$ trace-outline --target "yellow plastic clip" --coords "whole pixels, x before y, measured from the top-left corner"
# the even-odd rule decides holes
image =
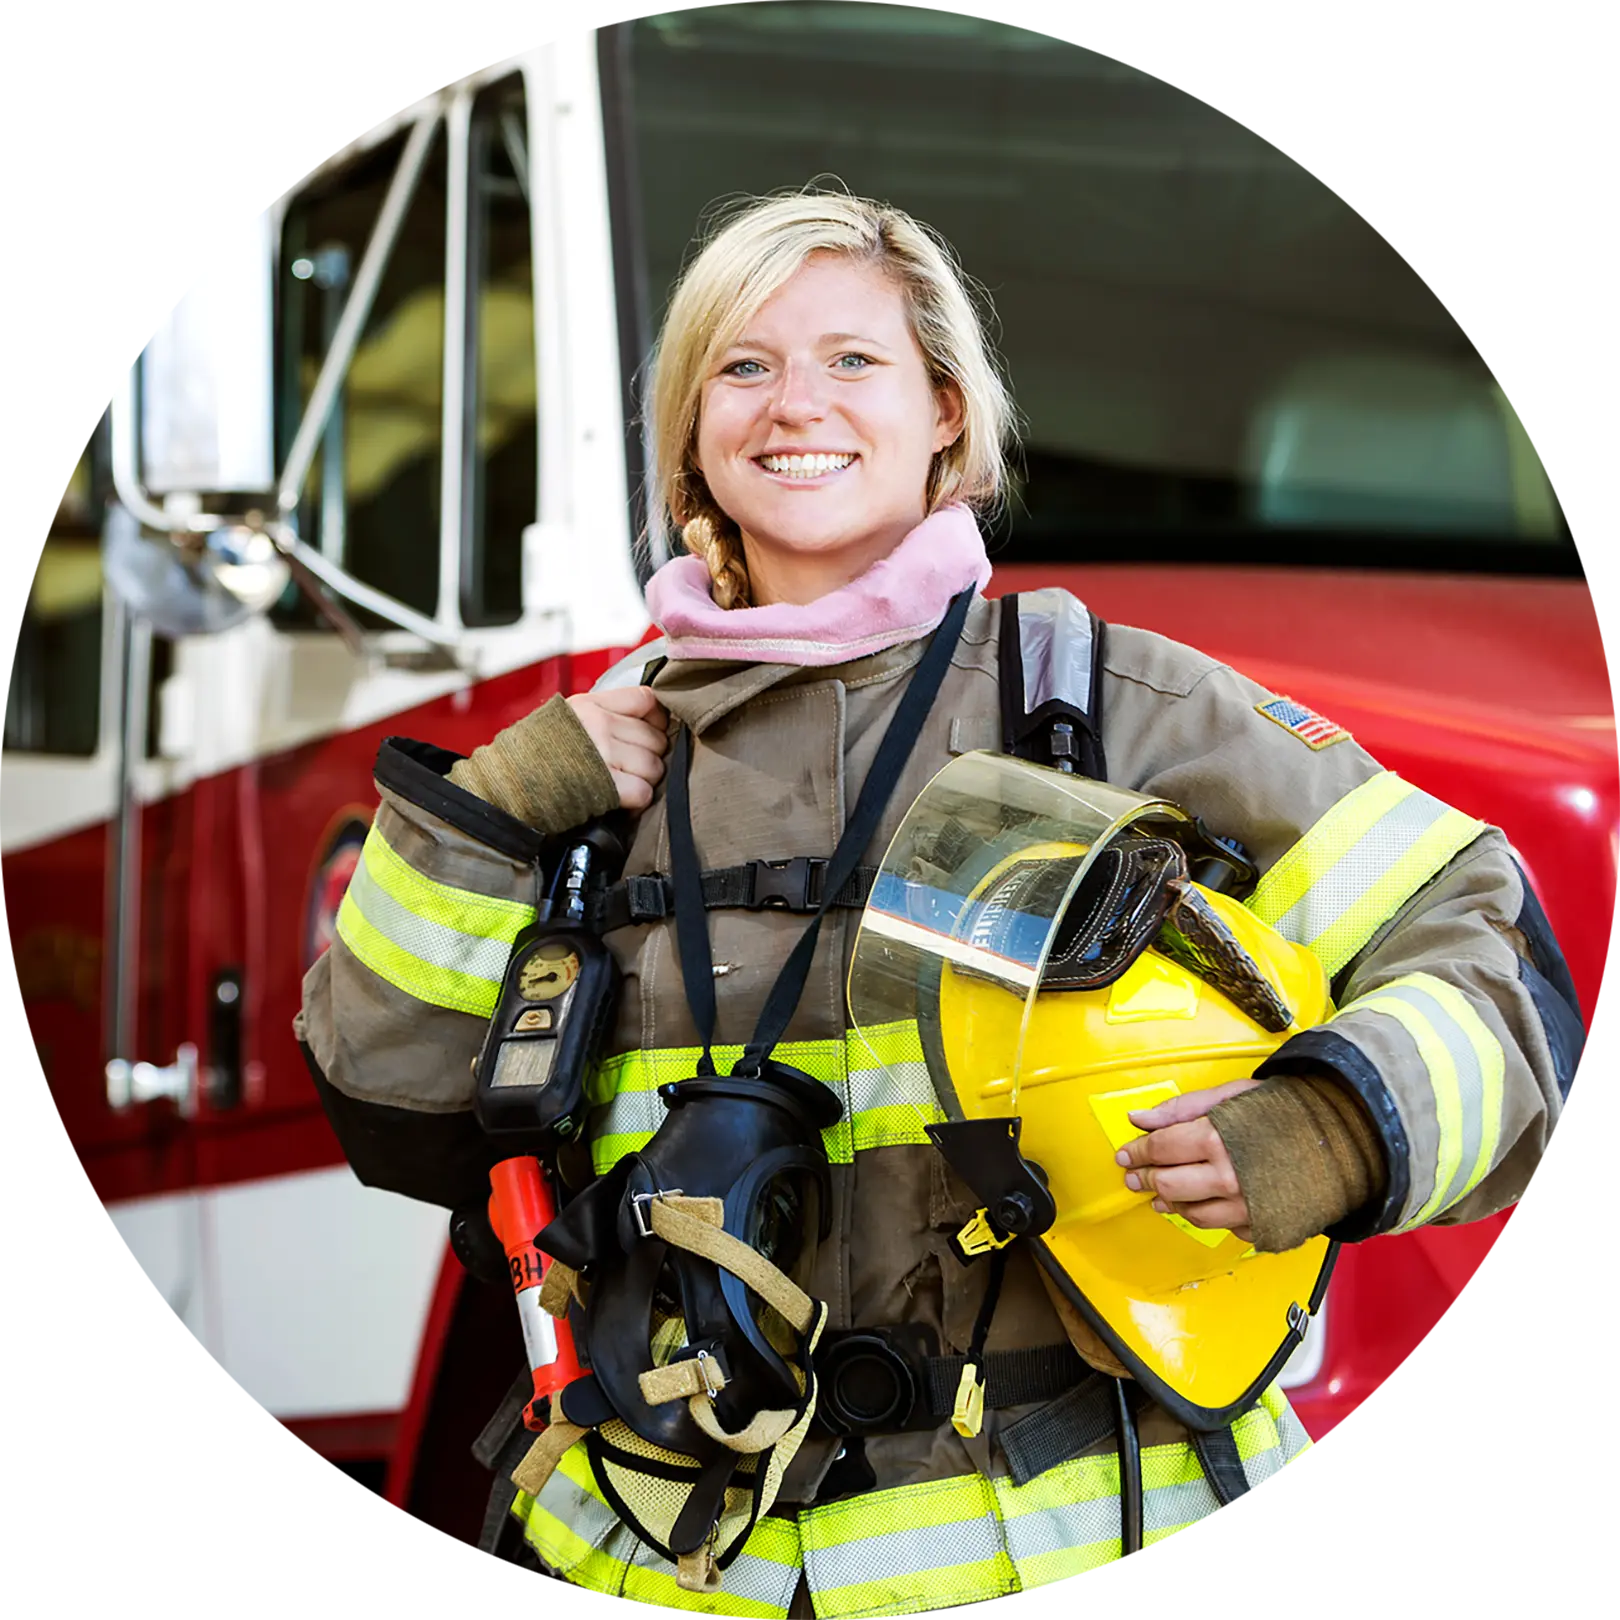
[[[963,1254],[972,1257],[1004,1248],[1014,1241],[1014,1235],[998,1237],[990,1221],[987,1208],[980,1208],[957,1234],[956,1241]]]
[[[970,1361],[963,1368],[956,1395],[951,1421],[955,1432],[964,1437],[975,1437],[981,1432],[984,1412],[985,1386],[977,1365]]]

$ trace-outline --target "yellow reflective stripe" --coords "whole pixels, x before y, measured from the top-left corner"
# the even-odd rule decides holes
[[[1330,977],[1347,964],[1400,908],[1456,855],[1482,833],[1485,825],[1455,809],[1448,809],[1416,838],[1401,858],[1363,892],[1361,898],[1338,917],[1337,922],[1307,943]]]
[[[1339,800],[1263,875],[1247,903],[1257,916],[1273,925],[1305,896],[1324,868],[1323,851],[1348,849],[1373,825],[1414,790],[1391,771],[1377,775]]]
[[[498,998],[499,980],[471,976],[424,961],[385,937],[367,921],[351,895],[346,895],[338,914],[336,932],[353,955],[373,973],[418,1001],[486,1018],[492,1015]]]
[[[924,1062],[924,1054],[917,1026],[914,1020],[903,1020],[850,1032],[848,1039],[850,1068],[896,1066],[902,1064]]]
[[[841,1502],[802,1511],[799,1519],[806,1578],[819,1620],[844,1620],[856,1616],[906,1613],[1000,1595],[1017,1589],[1017,1578],[1005,1548],[993,1484],[976,1474],[871,1492]]]
[[[1265,874],[1247,903],[1253,912],[1292,941],[1311,949],[1331,977],[1356,955],[1386,921],[1460,850],[1484,831],[1484,824],[1448,807],[1390,772],[1382,772],[1340,799]]]
[[[855,1152],[897,1145],[928,1145],[924,1124],[944,1119],[929,1080],[915,1023],[907,1020],[862,1033],[851,1030],[844,1040],[783,1042],[775,1050],[775,1057],[817,1078],[839,1093],[844,1117],[823,1132],[823,1144],[831,1164],[850,1164]],[[596,1173],[604,1173],[625,1154],[642,1149],[662,1123],[666,1110],[656,1091],[661,1085],[686,1079],[694,1073],[701,1049],[690,1047],[628,1052],[603,1060],[588,1090],[598,1109],[591,1122],[592,1157]],[[743,1053],[740,1045],[714,1047],[716,1067],[725,1073]]]
[[[914,1107],[907,1104],[858,1111],[852,1122],[852,1148],[857,1152],[883,1147],[930,1144],[924,1128],[925,1122],[941,1122],[947,1117],[936,1105],[924,1116]]]
[[[785,1617],[800,1568],[798,1530],[793,1520],[764,1519],[754,1528],[742,1552],[727,1566],[724,1588],[719,1594],[688,1594],[677,1587],[674,1569],[623,1526],[605,1500],[595,1480],[582,1443],[570,1448],[538,1497],[518,1492],[511,1512],[524,1523],[526,1538],[543,1560],[574,1584],[596,1591],[676,1608],[773,1620]]]
[[[1009,1548],[1022,1587],[1031,1588],[1115,1560],[1121,1553],[1117,1456],[1101,1454],[1060,1465],[1020,1488],[1005,1480],[996,1480]],[[1183,1443],[1143,1448],[1143,1544],[1151,1544],[1215,1512],[1219,1504],[1191,1447]],[[1265,1416],[1245,1439],[1250,1455],[1263,1456],[1272,1425]]]
[[[802,1563],[819,1620],[910,1613],[989,1598],[1049,1583],[1120,1557],[1118,1461],[1113,1453],[1077,1459],[1049,1470],[1025,1485],[973,1475],[871,1492],[788,1518],[763,1518],[726,1572],[721,1594],[682,1594],[670,1566],[613,1519],[577,1445],[537,1499],[520,1494],[514,1507],[539,1555],[575,1583],[598,1591],[696,1611],[762,1617],[784,1616]],[[1216,1511],[1217,1501],[1190,1446],[1183,1443],[1143,1448],[1144,1540],[1149,1545]],[[1235,1427],[1238,1449],[1252,1481],[1276,1470],[1284,1458],[1280,1428],[1296,1421],[1275,1385]]]
[[[535,908],[530,904],[493,897],[435,882],[416,870],[389,846],[375,822],[363,846],[362,860],[371,877],[386,892],[413,914],[468,935],[511,942],[522,928],[534,920]]]
[[[601,1557],[600,1550],[620,1524],[616,1513],[608,1506],[594,1478],[582,1443],[576,1443],[564,1456],[538,1496],[519,1491],[511,1511],[524,1521],[526,1538],[546,1563],[578,1583],[600,1590],[617,1592],[623,1572],[614,1568],[615,1560]]]
[[[534,917],[534,907],[436,883],[415,870],[388,845],[379,827],[373,824],[364,846],[361,860],[338,912],[337,931],[347,947],[373,972],[416,1000],[485,1017],[493,1011],[513,939]]]
[[[1385,1014],[1399,1023],[1416,1045],[1428,1077],[1438,1131],[1433,1188],[1417,1210],[1398,1230],[1416,1227],[1460,1200],[1475,1188],[1491,1167],[1500,1138],[1506,1059],[1499,1041],[1460,990],[1429,974],[1417,973],[1389,982],[1347,1007],[1339,1016],[1370,1011]]]

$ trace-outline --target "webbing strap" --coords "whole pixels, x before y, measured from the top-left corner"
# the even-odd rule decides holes
[[[974,591],[970,585],[954,598],[900,700],[825,873],[823,897],[768,994],[753,1035],[732,1073],[755,1075],[786,1030],[807,979],[822,919],[836,895],[855,872],[859,856],[870,842],[937,695],[961,634]],[[691,820],[689,781],[692,748],[690,728],[680,728],[669,772],[668,811],[677,942],[688,1005],[704,1047],[700,1071],[713,1074],[712,1048],[716,1017],[713,963],[702,898],[699,862]]]
[[[706,870],[699,875],[704,909],[776,909],[807,915],[819,909],[825,890],[826,858],[795,857],[777,861],[753,861],[742,865]],[[590,897],[588,920],[593,929],[600,933],[662,921],[674,912],[674,889],[671,880],[661,873],[627,877]],[[877,876],[877,868],[859,866],[829,901],[833,908],[860,909],[865,906]]]
[[[1024,1486],[1037,1476],[1075,1458],[1114,1432],[1115,1416],[1112,1381],[1100,1375],[1089,1378],[1000,1432],[999,1439],[1015,1484]]]
[[[978,1363],[985,1381],[985,1408],[1000,1409],[1040,1401],[1052,1401],[1086,1380],[1091,1370],[1068,1343],[1059,1345],[982,1353]],[[931,1413],[938,1418],[950,1415],[967,1356],[939,1356],[926,1359],[927,1396]]]
[[[1225,1506],[1251,1489],[1232,1428],[1208,1432],[1188,1431],[1200,1464],[1220,1504]]]

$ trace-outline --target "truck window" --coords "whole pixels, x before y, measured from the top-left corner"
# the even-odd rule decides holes
[[[430,616],[438,607],[440,541],[446,192],[445,142],[442,128],[427,159],[296,514],[300,536],[359,578]],[[278,398],[277,419],[278,464],[292,442],[406,138],[402,133],[363,153],[347,166],[314,182],[291,201],[283,219],[277,281]],[[279,623],[304,627],[321,622],[291,592],[275,613]],[[356,612],[362,623],[380,623],[368,613]]]
[[[466,384],[469,428],[464,496],[461,618],[466,625],[509,623],[520,617],[522,534],[537,518],[537,376],[527,130],[522,77],[514,75],[482,91],[474,105],[469,134],[468,329],[466,343]]]
[[[1479,356],[1419,277],[1359,215],[1267,142],[1188,95],[1102,55],[998,23],[926,9],[784,1],[655,15],[604,34],[605,113],[624,133],[617,199],[649,288],[637,364],[700,218],[718,199],[830,180],[902,207],[941,230],[994,302],[1002,351],[1025,424],[1014,492],[991,549],[1002,561],[1211,560],[1578,572],[1574,550],[1550,486],[1523,430]]]
[[[105,425],[81,456],[51,526],[26,604],[11,673],[4,729],[6,752],[88,757],[97,752],[100,724],[103,622],[100,518],[106,496]]]

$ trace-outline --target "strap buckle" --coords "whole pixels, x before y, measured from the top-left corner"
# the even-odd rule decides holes
[[[976,1363],[970,1360],[962,1369],[951,1417],[952,1427],[958,1435],[968,1438],[977,1436],[982,1431],[985,1400],[985,1382]]]
[[[713,1359],[707,1350],[699,1349],[695,1356],[698,1372],[704,1387],[704,1392],[711,1401],[719,1395],[725,1383],[724,1375],[720,1375],[720,1381],[718,1385],[711,1376],[709,1364]],[[716,1371],[718,1374],[718,1365],[716,1361]]]
[[[631,1212],[639,1235],[644,1238],[654,1235],[645,1206],[654,1200],[662,1202],[666,1197],[683,1196],[683,1190],[678,1188],[666,1191],[661,1189],[650,1192],[634,1193],[630,1195]]]
[[[823,878],[829,861],[825,858],[799,856],[776,861],[756,860],[749,863],[752,874],[751,895],[745,906],[748,910],[779,909],[802,913],[815,911],[820,903]]]
[[[1000,1235],[990,1219],[988,1208],[980,1208],[955,1236],[955,1243],[964,1257],[974,1257],[1005,1248],[1015,1240],[1016,1234]]]

